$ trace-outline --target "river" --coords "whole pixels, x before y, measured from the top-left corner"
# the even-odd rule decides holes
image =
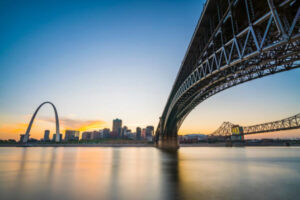
[[[59,199],[64,200],[72,199],[76,200],[111,199],[139,200],[198,199],[226,199],[230,200],[239,199],[247,200],[252,199],[270,199],[274,200],[291,199],[300,199],[300,147],[294,147],[184,147],[175,152],[165,152],[155,148],[147,147],[127,147],[121,148],[99,147],[49,147],[45,148],[35,147],[30,148],[2,147],[0,151],[0,199],[45,200]]]

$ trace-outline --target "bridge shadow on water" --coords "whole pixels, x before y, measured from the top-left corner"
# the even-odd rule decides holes
[[[169,151],[159,150],[161,151],[161,155],[160,160],[161,165],[162,185],[164,187],[163,192],[164,190],[163,199],[181,199],[181,196],[179,186],[180,182],[179,177],[179,152],[177,151]]]

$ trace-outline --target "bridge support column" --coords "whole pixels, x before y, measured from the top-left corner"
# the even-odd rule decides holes
[[[176,136],[169,137],[165,137],[159,136],[159,141],[158,139],[157,147],[164,150],[177,150],[179,148],[179,144],[178,137]]]

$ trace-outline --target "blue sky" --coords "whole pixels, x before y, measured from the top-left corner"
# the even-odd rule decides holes
[[[51,101],[57,106],[59,114],[62,118],[70,118],[79,122],[91,120],[98,120],[103,121],[105,127],[110,127],[113,118],[121,118],[132,130],[137,126],[156,125],[161,114],[190,40],[202,10],[203,1],[195,0],[159,1],[127,1],[123,0],[107,1],[11,1],[5,0],[0,2],[0,65],[1,69],[0,80],[0,130],[0,134],[4,134],[6,125],[12,127],[16,124],[28,123],[31,114],[40,103],[47,100]],[[294,70],[247,83],[225,91],[209,99],[194,110],[183,125],[181,132],[203,132],[207,133],[215,128],[224,121],[232,120],[237,123],[256,123],[284,118],[290,115],[297,114],[300,110],[299,100],[300,70]],[[42,109],[39,117],[52,117],[52,111],[48,107]],[[42,126],[33,128],[37,135],[50,123],[36,121]]]

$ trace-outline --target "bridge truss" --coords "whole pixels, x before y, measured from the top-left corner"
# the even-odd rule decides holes
[[[286,130],[295,129],[299,129],[300,127],[300,113],[298,114],[281,120],[255,125],[242,127],[243,131],[242,135],[258,134],[259,133],[272,132]],[[218,137],[231,136],[232,134],[232,128],[238,126],[233,124],[229,122],[223,122],[223,124],[215,131],[208,136]]]
[[[157,136],[164,138],[177,136],[177,132],[183,121],[186,117],[197,105],[213,95],[224,90],[242,83],[259,78],[300,67],[300,1],[294,0],[207,0],[190,44],[179,71],[161,118],[156,132]]]

